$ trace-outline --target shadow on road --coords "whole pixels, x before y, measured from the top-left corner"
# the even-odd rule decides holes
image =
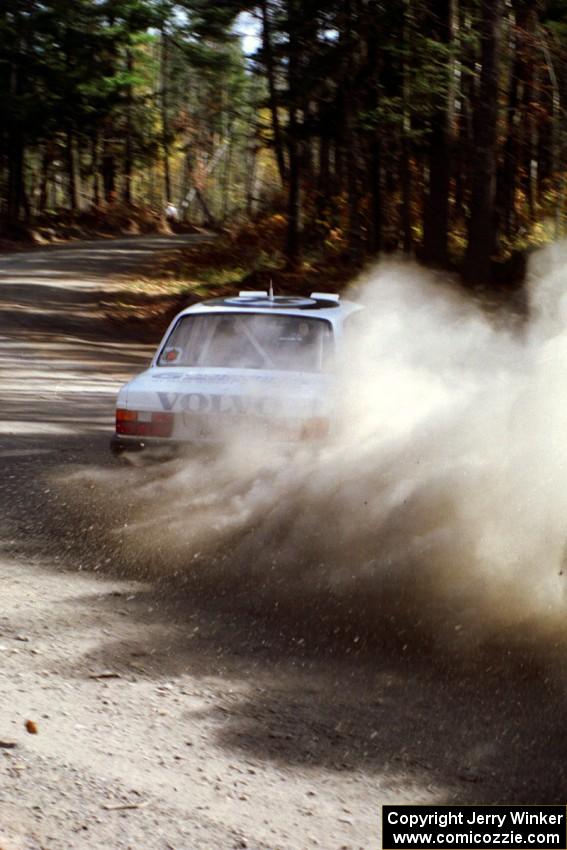
[[[280,595],[276,588],[259,588],[257,576],[188,568],[183,578],[143,582],[135,593],[104,593],[81,598],[75,615],[77,633],[92,606],[103,606],[120,621],[135,626],[135,639],[102,635],[98,647],[62,674],[75,679],[84,677],[87,669],[113,670],[125,678],[219,680],[227,698],[211,707],[218,747],[249,759],[372,776],[404,798],[410,786],[435,788],[447,802],[562,802],[567,778],[567,746],[562,724],[567,706],[561,661],[544,663],[541,648],[527,642],[479,648],[476,653],[443,652],[418,630],[391,618],[378,599],[357,607],[354,597],[332,602],[324,593],[307,592],[296,576]],[[127,579],[145,574],[152,564],[130,559],[119,531],[128,518],[128,489],[105,502],[100,491],[81,482],[79,490],[56,489],[60,470],[57,452],[44,456],[45,475],[27,490],[27,519],[17,536],[16,550],[31,558],[58,559],[58,565],[106,572]],[[87,448],[71,436],[57,442],[67,458],[91,462],[91,480],[109,471],[101,463],[106,447],[102,436],[93,436]],[[3,459],[18,477],[31,483],[35,457],[8,456]],[[51,451],[53,437],[32,440],[35,450]],[[192,711],[187,724],[196,720]]]

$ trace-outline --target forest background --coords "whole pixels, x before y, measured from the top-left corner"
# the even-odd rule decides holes
[[[261,0],[257,2],[183,0],[2,0],[0,19],[0,232],[6,239],[58,231],[64,221],[70,234],[101,222],[141,229],[158,226],[168,201],[177,207],[180,224],[205,226],[252,245],[239,276],[263,268],[300,274],[315,267],[354,269],[385,253],[402,252],[433,266],[458,270],[467,284],[488,286],[521,278],[529,249],[564,234],[567,199],[567,0]]]

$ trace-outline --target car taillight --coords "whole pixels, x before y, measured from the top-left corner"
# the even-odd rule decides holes
[[[301,434],[301,439],[311,440],[312,439],[321,439],[328,436],[330,428],[330,419],[323,417],[312,417],[314,418],[307,419],[302,423]]]
[[[161,437],[166,438],[171,437],[174,421],[174,414],[169,412],[160,412],[138,411],[129,410],[118,408],[116,411],[116,433],[120,435]]]

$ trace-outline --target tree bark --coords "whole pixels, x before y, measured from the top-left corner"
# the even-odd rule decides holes
[[[508,98],[508,114],[506,138],[503,151],[503,160],[499,178],[498,187],[501,209],[501,230],[509,239],[515,227],[515,207],[517,187],[521,126],[521,116],[520,103],[523,81],[525,77],[523,70],[524,45],[521,32],[517,32],[521,26],[521,18],[518,12],[514,45],[514,59],[512,65],[510,87]]]
[[[330,163],[330,143],[325,129],[323,126],[319,140],[318,164],[317,189],[317,200],[319,215],[323,215],[326,200],[332,193],[330,184],[331,180]]]
[[[8,170],[6,212],[6,217],[9,224],[20,221],[22,209],[26,209],[24,178],[25,140],[20,121],[17,115],[10,116],[7,148]],[[15,99],[22,94],[23,85],[22,69],[13,63],[10,70],[9,84],[11,97]]]
[[[379,254],[382,248],[383,206],[382,175],[382,150],[381,135],[376,127],[372,127],[368,136],[367,147],[367,166],[369,178],[370,196],[370,217],[368,229],[368,249],[370,253],[375,255]],[[380,38],[381,30],[379,16],[379,7],[377,2],[369,2],[367,8],[366,31],[366,47],[368,70],[368,78],[366,96],[366,103],[369,114],[375,114],[379,105],[379,90],[381,66],[380,49]]]
[[[123,202],[129,207],[132,203],[132,181],[133,159],[133,141],[132,137],[133,131],[133,94],[132,85],[130,81],[133,71],[133,56],[132,51],[129,47],[126,52],[126,69],[128,74],[129,80],[126,90],[126,122],[124,146],[124,172],[123,195]]]
[[[359,67],[353,3],[353,0],[344,0],[344,30],[342,34],[343,62],[342,74],[344,91],[343,110],[344,129],[343,138],[343,153],[346,165],[346,175],[348,202],[348,250],[353,263],[358,264],[362,262],[364,252],[362,238],[361,191],[359,174],[360,164],[360,154],[359,133],[357,125],[358,107],[358,88],[356,78]]]
[[[411,153],[411,136],[412,124],[410,76],[407,57],[403,60],[402,75],[402,104],[403,114],[400,167],[401,197],[401,205],[400,218],[403,252],[407,254],[411,253],[413,245],[411,201],[412,194]],[[403,42],[410,46],[412,38],[412,28],[410,0],[404,0],[403,31]],[[411,54],[411,46],[409,50]]]
[[[468,225],[468,210],[469,188],[471,180],[471,163],[473,148],[473,106],[476,101],[475,70],[477,63],[476,52],[473,47],[475,38],[472,26],[470,10],[462,2],[458,9],[457,27],[459,32],[459,48],[457,62],[459,77],[459,87],[455,118],[455,142],[453,153],[454,187],[453,210],[453,219],[458,226]]]
[[[413,246],[412,221],[411,207],[412,187],[410,144],[407,134],[404,132],[402,140],[402,149],[400,165],[401,191],[401,205],[400,218],[402,242],[402,249],[405,254],[411,254]]]
[[[168,73],[169,51],[167,34],[162,30],[161,37],[161,58],[160,67],[161,89],[161,111],[162,133],[162,142],[164,173],[164,188],[166,204],[172,200],[172,189],[170,167],[170,142],[167,89],[168,83]]]
[[[67,176],[67,181],[68,199],[69,207],[72,212],[76,212],[79,206],[78,183],[76,167],[76,163],[74,137],[72,130],[68,129],[66,135],[66,154]]]
[[[99,142],[98,131],[95,129],[91,141],[91,167],[93,183],[93,204],[96,209],[100,206],[101,198],[100,190],[99,167],[99,159],[98,152]]]
[[[230,211],[230,193],[232,176],[232,172],[234,140],[234,134],[232,124],[230,124],[228,129],[229,137],[228,148],[223,175],[221,192],[222,198],[222,219],[226,220]]]
[[[284,186],[287,181],[287,170],[285,160],[283,138],[279,114],[278,98],[275,75],[275,66],[272,43],[268,1],[262,0],[260,5],[262,18],[262,46],[268,86],[270,111],[274,141],[274,146],[280,179]]]
[[[115,190],[116,176],[115,159],[111,144],[107,139],[103,139],[103,149],[101,167],[101,172],[103,185],[105,203],[113,203],[115,200]]]
[[[371,219],[369,231],[369,246],[371,253],[378,254],[382,250],[383,212],[382,169],[382,160],[381,143],[379,138],[375,138],[371,144],[370,159],[371,212]]]
[[[299,265],[301,256],[300,233],[301,195],[300,182],[301,178],[298,112],[300,55],[299,32],[299,0],[287,0],[289,40],[288,71],[289,100],[288,137],[289,172],[288,177],[288,221],[286,247],[287,268],[294,269]]]
[[[48,188],[50,173],[51,159],[49,147],[46,143],[43,150],[41,160],[40,188],[39,193],[39,202],[38,204],[39,212],[42,213],[47,209],[48,203]]]
[[[491,261],[495,232],[495,184],[497,161],[498,90],[500,60],[499,53],[503,0],[482,0],[480,30],[482,63],[479,98],[474,112],[474,144],[472,168],[472,181],[468,241],[463,272],[465,280],[471,284],[485,284],[491,281]]]
[[[435,93],[428,154],[429,178],[424,208],[423,234],[423,256],[424,262],[445,267],[448,263],[448,245],[450,202],[450,187],[452,164],[453,140],[453,111],[454,89],[452,84],[453,64],[450,60],[447,68],[446,89]],[[432,38],[449,48],[451,47],[456,16],[456,0],[438,0],[434,15],[430,15],[430,30]]]
[[[195,187],[195,195],[198,202],[203,212],[204,216],[205,223],[207,226],[214,227],[216,223],[215,220],[203,194],[199,188]]]
[[[254,193],[256,181],[257,165],[257,151],[255,146],[250,146],[247,155],[246,186],[246,214],[249,219],[252,218],[254,211],[255,198]]]
[[[20,221],[22,209],[25,209],[24,166],[24,151],[23,138],[18,132],[14,132],[10,141],[9,158],[8,192],[7,201],[7,218],[10,223]]]
[[[527,118],[527,126],[524,139],[525,143],[524,163],[525,179],[525,189],[530,219],[532,223],[536,220],[537,185],[538,164],[537,153],[539,132],[537,119],[534,108],[536,104],[537,93],[540,89],[539,68],[535,68],[530,76],[526,86]]]

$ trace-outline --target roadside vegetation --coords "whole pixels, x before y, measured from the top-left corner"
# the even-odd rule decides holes
[[[316,290],[341,292],[352,277],[353,270],[349,260],[338,251],[334,255],[328,250],[322,250],[316,246],[305,252],[301,270],[289,268],[283,247],[285,243],[286,219],[282,214],[269,214],[235,228],[226,228],[189,248],[162,252],[153,267],[143,277],[129,278],[127,288],[119,299],[110,300],[103,305],[109,319],[153,341],[165,328],[173,316],[182,308],[197,300],[236,294],[241,289],[267,289],[272,285],[276,294],[291,292],[306,294]]]

